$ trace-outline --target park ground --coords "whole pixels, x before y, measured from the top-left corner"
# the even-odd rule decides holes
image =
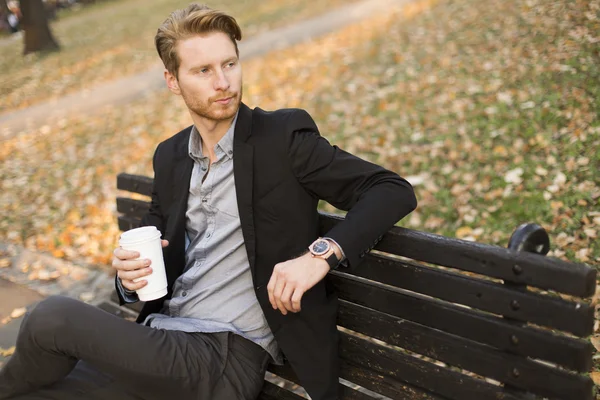
[[[600,263],[600,54],[600,0],[511,0],[497,1],[459,0],[416,1],[396,12],[384,13],[314,40],[244,62],[245,103],[267,109],[302,106],[312,114],[324,136],[339,147],[398,172],[414,185],[420,207],[399,225],[454,237],[505,246],[513,230],[524,221],[542,225],[551,236],[551,256],[599,267]],[[106,271],[119,233],[115,221],[115,175],[122,172],[151,175],[151,157],[156,144],[191,123],[181,101],[164,90],[117,108],[109,108],[101,114],[73,114],[52,125],[42,125],[7,139],[0,150],[1,206],[0,241],[67,261],[80,261]],[[8,112],[116,77],[140,71],[155,61],[148,38],[159,21],[141,29],[131,29],[108,9],[116,4],[68,17],[54,31],[65,48],[62,53],[20,60],[4,74],[2,112]],[[300,8],[307,2],[270,1],[272,9],[263,12],[249,1],[242,4],[255,12],[246,23],[255,33],[281,24],[281,15],[297,15],[284,4]],[[108,26],[77,35],[71,40],[91,41],[78,51],[71,51],[68,36],[91,21]],[[126,17],[139,1],[129,0],[118,3]],[[109,25],[120,31],[118,38],[103,35]],[[234,13],[244,10],[239,2],[224,3]],[[16,43],[0,43],[6,51],[18,52]],[[158,10],[172,7],[165,1],[154,0]],[[317,14],[324,1],[305,7]],[[36,78],[37,86],[24,83]]]

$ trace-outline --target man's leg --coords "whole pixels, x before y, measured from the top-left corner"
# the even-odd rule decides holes
[[[38,304],[23,320],[17,341],[15,353],[0,372],[0,399],[34,391],[62,380],[71,372],[79,360],[85,361],[101,371],[109,374],[124,384],[135,389],[144,399],[158,398],[179,393],[196,393],[200,390],[210,390],[212,381],[221,370],[225,358],[215,352],[209,337],[206,341],[195,334],[155,329],[127,321],[84,303],[64,297],[53,296]]]
[[[231,399],[248,400],[255,400],[263,387],[266,368],[271,358],[266,351],[256,344],[242,337],[227,331],[225,340],[227,341],[227,359],[221,377],[216,383],[213,389],[213,396],[210,400],[227,400]]]
[[[84,361],[80,361],[69,375],[65,378],[55,383],[35,391],[13,397],[9,400],[110,400],[145,400],[129,388],[119,383],[114,377],[99,371]]]

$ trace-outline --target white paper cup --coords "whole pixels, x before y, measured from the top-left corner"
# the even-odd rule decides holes
[[[135,279],[134,281],[147,280],[147,285],[136,291],[141,301],[148,301],[158,299],[167,295],[167,280],[161,242],[161,233],[155,226],[146,226],[127,231],[121,234],[119,244],[123,249],[135,251],[139,252],[140,256],[138,259],[150,259],[152,271],[150,275]]]

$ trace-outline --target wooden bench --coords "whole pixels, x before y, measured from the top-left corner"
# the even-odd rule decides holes
[[[596,290],[596,271],[591,267],[544,256],[549,250],[548,234],[538,225],[527,224],[519,227],[512,236],[508,249],[450,238],[398,227],[392,228],[361,265],[350,270],[332,271],[328,277],[337,289],[340,300],[338,323],[340,327],[341,399],[353,400],[382,399],[458,400],[539,399],[592,400],[595,386],[587,373],[592,367],[593,346],[587,338],[594,330],[594,309],[589,300]],[[119,229],[126,230],[136,227],[148,207],[147,201],[118,197]],[[117,179],[117,189],[148,196],[151,192],[152,178],[122,174]],[[266,381],[260,399],[302,399],[299,395]],[[270,365],[269,372],[292,382],[297,381],[290,367]],[[321,233],[326,232],[341,218],[321,213]],[[100,307],[122,315],[129,313],[108,300]]]

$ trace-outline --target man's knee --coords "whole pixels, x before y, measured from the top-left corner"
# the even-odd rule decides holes
[[[51,340],[52,335],[60,334],[61,330],[68,326],[68,321],[69,317],[74,315],[74,308],[79,307],[79,301],[61,296],[50,296],[36,305],[25,317],[22,323],[19,336],[17,342],[27,340],[33,338],[37,340],[46,338]]]

